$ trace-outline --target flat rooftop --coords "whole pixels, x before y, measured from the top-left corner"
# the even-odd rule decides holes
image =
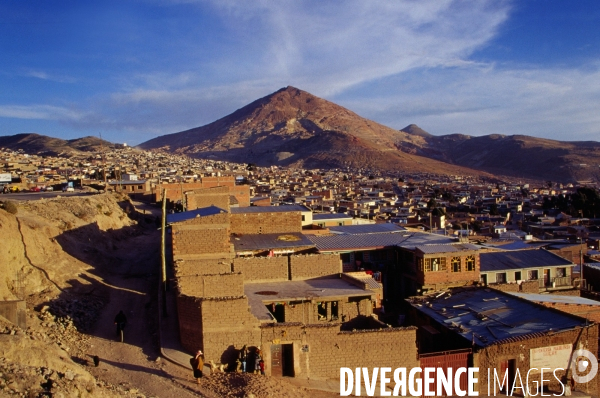
[[[236,252],[263,250],[290,249],[301,247],[314,247],[314,244],[304,235],[300,233],[283,233],[279,234],[251,234],[239,236],[232,236],[231,241],[233,244]]]
[[[299,301],[320,301],[341,299],[349,297],[364,297],[374,295],[372,291],[362,289],[338,277],[329,277],[325,278],[318,278],[299,281],[288,281],[257,283],[246,283],[243,288],[248,299],[252,314],[262,321],[272,321],[273,318],[267,308],[265,303]]]
[[[309,238],[321,252],[336,251],[366,250],[380,248],[396,246],[413,250],[418,246],[428,244],[444,244],[457,243],[457,239],[440,235],[415,232],[411,233],[405,232],[366,233],[347,235],[333,235],[327,236],[311,235]]]
[[[531,249],[527,250],[519,250],[503,252],[494,252],[482,253],[480,256],[481,268],[481,272],[498,271],[513,269],[535,268],[555,266],[573,266],[573,263],[551,252],[541,249]]]

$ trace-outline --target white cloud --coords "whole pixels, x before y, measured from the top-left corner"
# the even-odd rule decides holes
[[[23,119],[58,120],[56,121],[67,120],[77,120],[83,116],[79,111],[62,107],[47,105],[0,105],[0,117]]]

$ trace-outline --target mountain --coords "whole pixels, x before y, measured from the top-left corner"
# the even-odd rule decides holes
[[[157,137],[138,146],[143,149],[163,149],[177,153],[243,163],[253,163],[263,166],[277,165],[310,168],[324,168],[351,167],[357,169],[379,169],[409,172],[429,172],[441,174],[481,174],[480,172],[399,150],[398,145],[404,141],[419,147],[428,145],[424,137],[393,129],[361,117],[347,109],[293,87],[286,87],[272,94],[257,100],[225,117],[207,125],[181,132]]]
[[[516,177],[568,182],[590,180],[600,181],[600,143],[593,141],[583,141],[579,142],[559,141],[522,135],[500,135],[496,134],[477,137],[466,135],[455,134],[451,135],[437,136],[430,135],[426,136],[427,144],[416,146],[409,142],[404,142],[399,146],[402,150],[446,162],[497,174]],[[423,137],[422,130],[412,133]]]
[[[0,147],[16,150],[22,149],[25,153],[55,156],[62,153],[85,152],[89,152],[100,151],[101,147],[107,149],[115,147],[115,144],[91,136],[69,140],[65,140],[37,134],[18,134],[10,136],[0,136]]]
[[[263,98],[259,99],[223,118],[204,126],[155,138],[140,145],[144,149],[159,148],[186,155],[262,165],[278,165],[310,168],[345,167],[364,169],[374,168],[407,172],[431,172],[441,174],[474,174],[489,173],[500,176],[510,176],[528,179],[562,181],[600,180],[600,142],[565,142],[519,135],[490,135],[476,137],[458,134],[433,136],[413,123],[398,131],[364,118],[340,106],[293,87],[287,87]]]

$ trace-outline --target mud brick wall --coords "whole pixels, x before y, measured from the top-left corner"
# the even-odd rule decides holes
[[[214,215],[202,217],[198,217],[172,225],[172,237],[173,257],[175,260],[196,255],[217,254],[222,256],[225,253],[229,253],[231,249],[229,241],[229,213],[222,213]]]
[[[327,315],[325,319],[319,319],[319,315],[318,310],[320,301],[305,301],[286,303],[284,310],[284,318],[285,322],[296,322],[304,324],[322,324],[332,322],[338,323],[351,321],[359,316],[369,316],[373,313],[372,308],[372,300],[369,298],[364,298],[359,301],[350,301],[338,300],[324,301]],[[334,301],[338,308],[338,320],[332,320],[332,308]]]
[[[290,272],[291,280],[299,280],[313,278],[323,276],[338,274],[342,273],[342,263],[339,255],[335,254],[315,254],[313,255],[298,255],[290,256]]]
[[[203,260],[199,259],[181,260],[176,261],[174,265],[175,271],[175,277],[177,278],[190,275],[201,275],[220,274],[232,272],[231,259],[221,258],[223,259],[211,259]]]
[[[223,363],[235,363],[237,352],[243,345],[255,346],[260,344],[260,336],[259,321],[251,314],[247,298],[243,297],[231,297],[224,299],[205,299],[201,301],[202,324],[202,335],[205,359]]]
[[[573,344],[574,349],[584,348],[595,354],[598,348],[598,325],[594,324],[588,327],[554,333],[549,333],[542,336],[528,338],[518,338],[492,345],[481,350],[473,355],[474,367],[479,367],[479,389],[480,395],[487,395],[488,382],[487,369],[491,369],[491,375],[493,379],[493,370],[496,369],[499,375],[501,371],[501,362],[507,360],[515,360],[524,384],[526,381],[526,375],[530,368],[530,349],[566,344]],[[595,378],[587,384],[577,384],[576,388],[581,391],[586,391],[593,396],[598,395],[598,380]],[[545,383],[558,394],[563,388],[550,372],[549,377],[545,374],[544,379],[550,379],[549,383]],[[535,382],[540,383],[540,378],[539,374],[530,374],[529,383],[531,391],[535,391]],[[565,371],[557,371],[556,375],[560,378],[565,375]],[[493,389],[493,380],[490,383],[490,388]]]
[[[202,323],[200,299],[183,295],[178,295],[176,300],[177,308],[177,315],[179,323],[180,340],[184,348],[190,353],[194,353],[199,349],[203,349],[202,332]]]
[[[228,273],[224,274],[206,275],[189,276],[178,278],[177,282],[179,294],[201,298],[229,297],[234,296],[243,296],[244,292],[243,283],[244,281],[242,273]]]
[[[191,190],[185,192],[186,200],[186,206],[187,210],[192,210],[214,206],[218,207],[227,211],[229,211],[230,198],[229,187],[216,187],[212,188],[204,188]]]
[[[302,230],[302,221],[301,212],[297,212],[249,213],[235,213],[231,215],[231,232],[239,234],[254,234],[287,233],[296,232],[300,233]]]
[[[155,198],[156,202],[162,201],[162,193],[165,188],[167,191],[167,200],[172,201],[177,201],[183,199],[183,193],[193,189],[202,188],[203,186],[201,182],[197,182],[193,183],[185,183],[181,184],[177,183],[167,184],[160,184],[156,185]]]
[[[539,284],[537,280],[531,281],[525,281],[520,284],[515,283],[495,284],[491,284],[487,286],[500,291],[507,292],[511,292],[534,293],[539,293]]]
[[[235,185],[234,187],[230,187],[230,195],[233,195],[238,201],[238,207],[250,207],[250,185]]]
[[[202,177],[201,180],[202,187],[207,187],[207,188],[219,186],[223,186],[234,187],[235,185],[235,177],[231,176],[217,176],[213,177]]]
[[[359,367],[390,367],[394,369],[398,367],[404,367],[411,368],[419,366],[418,354],[416,340],[416,328],[390,328],[378,330],[368,330],[349,332],[341,332],[338,324],[312,325],[305,326],[295,323],[278,324],[261,326],[261,333],[263,356],[265,360],[267,373],[271,371],[271,345],[276,344],[293,344],[294,365],[295,377],[305,378],[310,377],[335,378],[339,379],[340,367],[347,367],[354,368]]]
[[[284,256],[278,257],[261,257],[235,258],[233,261],[233,266],[234,272],[242,272],[245,281],[277,281],[288,280],[288,257]]]

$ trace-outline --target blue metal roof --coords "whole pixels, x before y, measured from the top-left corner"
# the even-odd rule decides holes
[[[540,249],[532,249],[530,250],[522,250],[502,252],[492,252],[480,254],[481,272],[509,270],[514,269],[536,268],[552,266],[573,266],[573,263],[563,258],[548,251]]]
[[[198,217],[203,217],[222,213],[226,213],[226,211],[222,209],[215,206],[209,206],[211,207],[201,208],[195,210],[171,214],[167,214],[167,224],[170,224],[184,221]]]
[[[550,330],[556,332],[586,325],[586,321],[582,318],[548,308],[499,291],[485,288],[464,288],[452,290],[443,294],[407,299],[413,307],[459,335],[481,347],[488,346],[505,339],[518,337],[535,333],[546,333]]]
[[[232,237],[231,242],[234,244],[235,252],[260,250],[283,249],[291,249],[301,247],[313,247],[314,245],[306,236],[300,233],[278,233],[274,234],[251,234]]]
[[[300,205],[283,205],[281,206],[255,206],[245,207],[231,208],[230,210],[232,214],[255,213],[264,213],[287,212],[310,212],[311,210],[304,206]]]
[[[536,294],[532,293],[510,292],[506,292],[508,293],[521,298],[531,301],[536,302],[540,302],[557,303],[564,304],[585,305],[600,306],[600,302],[595,300],[588,299],[576,296],[564,296],[552,294]]]

